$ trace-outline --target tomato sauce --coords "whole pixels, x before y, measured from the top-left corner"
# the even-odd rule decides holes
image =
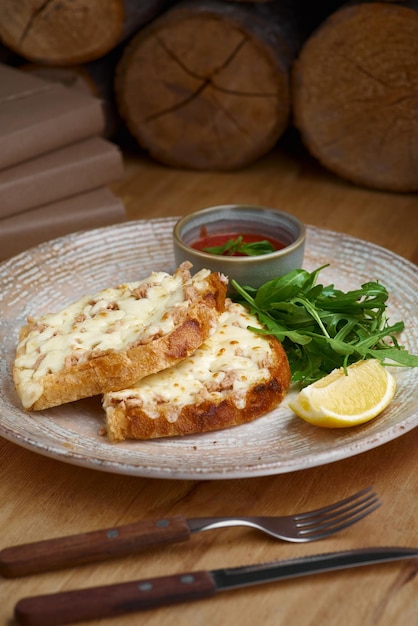
[[[207,248],[216,247],[225,245],[231,239],[235,240],[239,237],[242,237],[243,243],[253,243],[263,241],[268,241],[273,246],[274,250],[279,250],[287,246],[285,244],[270,237],[254,233],[239,233],[235,232],[227,233],[223,233],[208,235],[204,232],[202,232],[200,238],[190,245],[193,248],[201,251]],[[230,256],[246,256],[245,254],[237,252]]]

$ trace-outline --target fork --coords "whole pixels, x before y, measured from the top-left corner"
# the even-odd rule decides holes
[[[2,576],[13,577],[59,569],[130,554],[150,546],[183,541],[189,539],[192,534],[219,528],[235,526],[247,526],[261,531],[277,539],[293,542],[307,542],[322,539],[346,528],[362,519],[380,506],[379,498],[372,487],[368,487],[342,500],[321,508],[293,515],[276,517],[231,517],[185,518],[179,515],[168,518],[142,522],[63,537],[9,547],[0,551],[0,572]]]

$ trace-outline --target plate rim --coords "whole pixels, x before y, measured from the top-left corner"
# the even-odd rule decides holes
[[[380,446],[413,430],[418,424],[418,412],[408,416],[399,424],[393,424],[377,437],[372,433],[370,437],[361,441],[362,449],[358,450],[349,442],[343,446],[343,455],[340,448],[331,451],[325,461],[320,460],[324,453],[320,453],[318,461],[307,464],[296,463],[282,467],[275,462],[260,463],[256,466],[243,464],[240,469],[232,468],[221,471],[206,471],[201,467],[195,467],[190,470],[176,470],[162,467],[158,470],[154,468],[148,472],[144,464],[138,466],[128,462],[94,459],[67,449],[63,452],[62,445],[54,445],[12,431],[4,425],[0,415],[0,435],[13,443],[38,454],[77,466],[118,474],[155,478],[172,479],[213,480],[256,477],[281,474],[320,466],[348,458]],[[59,249],[63,243],[71,246],[71,242],[80,242],[84,237],[105,235],[111,231],[131,229],[143,224],[173,226],[180,216],[135,219],[113,225],[79,231],[44,242],[0,263],[0,277],[10,265],[16,266],[32,257],[33,263],[36,255],[44,255],[43,259],[54,259],[53,248]],[[388,255],[399,264],[414,272],[418,268],[414,263],[392,251],[377,244],[340,232],[305,224],[307,231],[307,247],[311,235],[320,234],[341,238],[356,245],[366,245],[369,250],[376,250]]]

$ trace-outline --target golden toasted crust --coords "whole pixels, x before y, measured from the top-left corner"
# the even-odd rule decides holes
[[[252,421],[277,407],[285,396],[290,384],[290,369],[287,356],[280,342],[272,336],[264,336],[272,351],[268,368],[269,374],[267,379],[246,389],[244,406],[238,407],[234,400],[232,391],[223,393],[217,402],[207,400],[184,406],[173,422],[162,413],[159,417],[151,417],[139,406],[134,397],[132,399],[109,395],[104,401],[106,416],[107,433],[110,440],[115,442],[127,439],[146,439],[202,433],[232,427]]]
[[[87,397],[125,388],[143,377],[171,366],[194,352],[210,334],[216,325],[219,314],[224,310],[226,289],[226,280],[221,276],[212,272],[206,280],[204,291],[200,291],[198,295],[177,322],[176,328],[167,334],[154,339],[144,344],[134,344],[121,351],[111,349],[97,353],[93,350],[85,360],[65,367],[59,372],[46,374],[41,381],[43,388],[42,395],[26,409],[33,410],[40,410]],[[20,396],[25,382],[21,375],[21,369],[15,365],[13,373],[16,390]],[[28,325],[21,330],[22,340],[27,334],[32,326]]]

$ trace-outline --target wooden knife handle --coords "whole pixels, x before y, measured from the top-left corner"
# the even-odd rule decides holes
[[[181,516],[175,516],[170,518],[136,523],[79,534],[19,545],[3,549],[0,553],[0,574],[5,577],[15,577],[69,567],[126,555],[154,545],[183,541],[190,538],[190,531],[185,518]]]
[[[181,574],[85,589],[24,598],[15,605],[15,620],[21,626],[57,626],[87,620],[105,618],[186,601],[190,601],[213,596],[216,591],[216,585],[210,572],[199,571],[186,574]]]

